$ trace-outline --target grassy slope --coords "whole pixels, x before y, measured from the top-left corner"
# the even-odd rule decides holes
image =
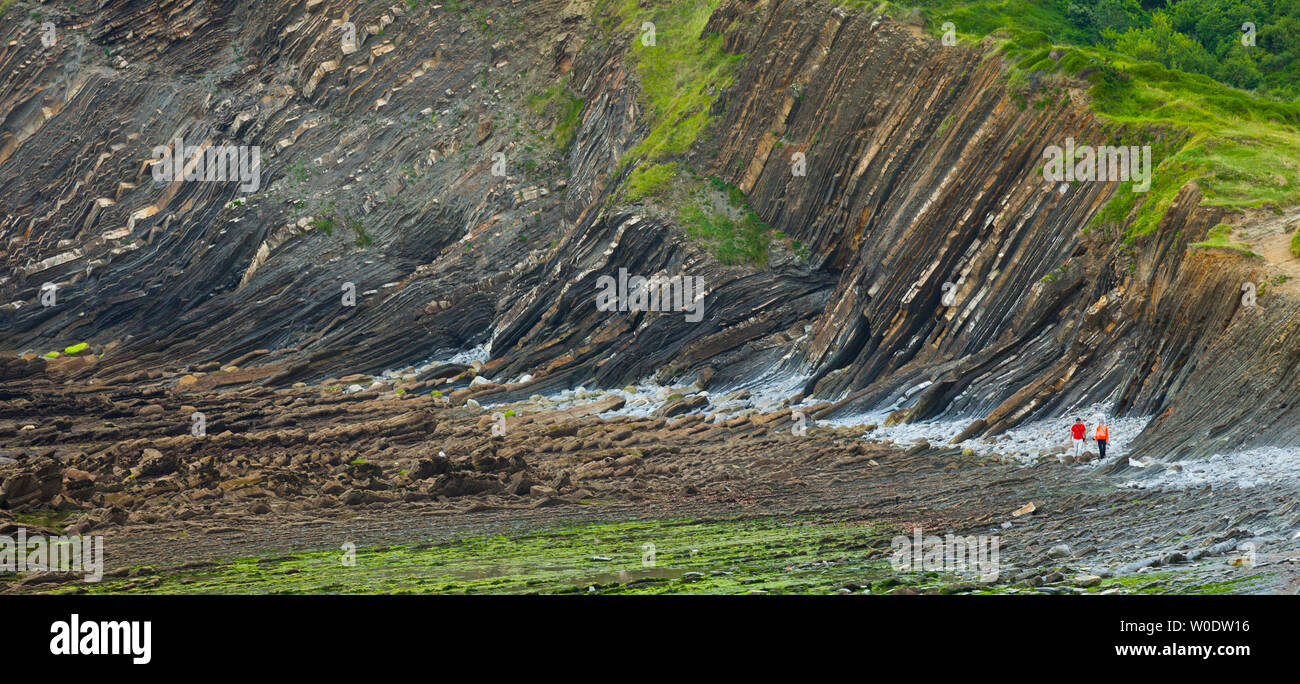
[[[1091,90],[1094,110],[1104,118],[1135,130],[1165,126],[1188,134],[1176,149],[1166,150],[1153,178],[1153,186],[1137,210],[1128,229],[1130,236],[1152,232],[1181,186],[1194,179],[1204,195],[1206,204],[1242,209],[1269,205],[1275,209],[1300,203],[1300,107],[1225,86],[1206,77],[1170,70],[1148,62],[1136,63],[1112,52],[1075,48],[1070,51],[1095,62],[1109,62],[1119,77],[1101,76]],[[1121,190],[1098,219],[1121,222],[1139,198],[1126,187]]]
[[[1115,124],[1111,140],[1079,143],[1152,144],[1155,165],[1151,190],[1136,194],[1124,183],[1093,224],[1123,226],[1129,239],[1153,232],[1181,188],[1195,180],[1208,204],[1235,208],[1282,207],[1300,203],[1300,106],[1225,86],[1205,76],[1184,73],[1086,44],[1091,36],[1072,26],[1055,4],[998,0],[924,0],[904,6],[885,2],[827,0],[839,5],[905,17],[918,4],[933,34],[941,34],[944,22],[952,22],[966,41],[995,33],[1002,53],[1014,64],[1008,87],[1024,85],[1032,72],[1065,74],[1090,80],[1091,107],[1103,120]],[[743,215],[729,217],[704,198],[697,179],[683,179],[691,172],[676,161],[703,131],[715,94],[730,83],[736,61],[744,57],[723,53],[718,36],[698,38],[718,0],[660,0],[646,9],[633,0],[605,0],[600,5],[611,29],[639,38],[633,41],[633,56],[651,120],[651,131],[624,161],[638,163],[630,177],[626,202],[660,198],[682,207],[677,217],[690,233],[707,241],[723,261],[761,263],[766,260],[766,228]],[[643,21],[655,22],[657,38],[655,46],[644,46],[638,36]]]
[[[597,0],[595,13],[606,32],[631,39],[631,57],[640,85],[640,96],[647,110],[651,130],[630,152],[623,163],[638,162],[642,164],[634,173],[664,173],[649,170],[688,151],[709,120],[708,112],[719,91],[731,83],[735,65],[743,57],[722,51],[720,35],[701,37],[705,26],[720,0],[663,0],[642,8],[636,0]],[[646,45],[646,22],[653,24],[653,44]]]
[[[1232,227],[1226,224],[1219,224],[1211,229],[1205,241],[1194,243],[1190,246],[1198,248],[1208,248],[1227,249],[1237,251],[1253,257],[1258,257],[1259,255],[1250,250],[1250,246],[1244,243],[1232,241]]]
[[[644,204],[652,211],[672,215],[691,237],[705,244],[721,263],[765,265],[772,232],[735,192],[717,182],[707,183],[680,159],[691,148],[709,122],[709,111],[718,94],[731,83],[736,66],[745,57],[724,52],[720,35],[703,36],[704,27],[720,0],[661,0],[644,7],[634,0],[604,0],[597,3],[596,15],[603,18],[603,28],[612,34],[631,38],[631,57],[640,85],[640,96],[648,114],[649,130],[645,138],[630,150],[621,163],[634,165],[626,184],[622,202]],[[654,25],[654,44],[644,40],[646,21]]]
[[[1014,64],[1012,83],[1023,83],[1031,72],[1081,74],[1094,85],[1089,89],[1092,109],[1104,120],[1117,124],[1116,138],[1134,144],[1152,144],[1155,169],[1152,188],[1145,194],[1133,193],[1126,183],[1094,223],[1124,225],[1130,239],[1153,231],[1178,192],[1187,182],[1196,181],[1208,204],[1235,208],[1280,207],[1300,204],[1300,105],[1226,86],[1206,76],[1181,72],[1090,45],[1087,34],[1071,25],[1055,4],[998,0],[920,0],[930,31],[939,36],[944,22],[952,22],[968,41],[996,33],[1002,51]],[[835,2],[842,5],[874,7],[898,18],[907,13],[891,3]],[[1154,131],[1174,132],[1178,138],[1157,142]]]

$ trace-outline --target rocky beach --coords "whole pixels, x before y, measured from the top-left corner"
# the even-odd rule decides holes
[[[272,2],[127,1],[5,4],[0,63],[0,533],[104,538],[103,581],[56,569],[0,573],[0,593],[1032,593],[1037,594],[1298,593],[1300,577],[1300,238],[1300,105],[1164,70],[1006,30],[948,40],[934,14],[815,0]],[[1045,180],[1043,149],[1070,141],[1155,150],[1152,184]],[[995,578],[958,567],[900,566],[899,539],[914,535],[998,540]],[[1107,458],[1071,452],[1068,430],[1075,417],[1105,417],[1114,436]]]

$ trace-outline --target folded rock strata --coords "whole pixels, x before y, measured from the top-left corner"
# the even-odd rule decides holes
[[[971,438],[1093,402],[1113,402],[1117,414],[1155,417],[1132,448],[1161,460],[1204,455],[1236,447],[1300,444],[1300,305],[1293,289],[1270,289],[1246,307],[1240,286],[1267,280],[1267,264],[1218,251],[1191,249],[1214,224],[1242,217],[1202,202],[1194,182],[1183,188],[1155,232],[1126,243],[1121,225],[1087,228],[1115,190],[1113,183],[1047,184],[1039,175],[1042,148],[1070,137],[1099,144],[1128,134],[1093,115],[1077,92],[1047,108],[1021,107],[991,46],[945,47],[904,24],[807,0],[724,0],[705,29],[745,59],[713,107],[711,125],[688,155],[691,166],[739,187],[763,221],[808,245],[808,262],[778,254],[766,268],[722,265],[670,220],[612,203],[631,169],[619,163],[648,130],[624,43],[601,41],[590,17],[563,0],[482,3],[494,25],[444,8],[368,5],[359,9],[339,1],[221,3],[134,0],[54,13],[61,40],[43,48],[36,24],[5,21],[0,54],[0,262],[0,334],[8,351],[45,351],[88,340],[103,357],[85,364],[77,383],[179,372],[209,364],[241,366],[231,383],[276,387],[350,373],[376,373],[488,344],[491,356],[479,373],[501,381],[532,375],[530,383],[474,387],[478,400],[506,400],[575,386],[618,387],[650,377],[726,389],[771,374],[806,375],[806,396],[832,402],[818,416],[897,408],[894,420],[968,419]],[[705,318],[692,324],[681,314],[596,310],[596,281],[621,269],[646,276],[687,274],[705,282]],[[233,182],[160,182],[152,174],[155,149],[179,138],[187,145],[258,147],[262,154],[259,190],[247,195]],[[531,108],[529,99],[559,82],[581,103],[571,144],[560,150],[534,129],[554,127],[556,115]],[[28,377],[28,360],[4,365],[5,377]],[[56,284],[57,305],[41,306],[43,284]],[[344,21],[356,26],[357,44],[340,44]],[[790,173],[795,151],[806,156],[806,176]],[[1150,129],[1153,141],[1181,134]]]

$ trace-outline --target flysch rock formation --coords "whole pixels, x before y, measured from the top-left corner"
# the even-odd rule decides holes
[[[619,387],[649,378],[723,391],[770,372],[806,378],[802,395],[818,419],[893,408],[890,420],[969,419],[968,437],[997,435],[1025,421],[1104,401],[1119,415],[1153,416],[1131,453],[1163,462],[1252,446],[1300,446],[1300,306],[1290,290],[1270,289],[1247,307],[1240,285],[1265,281],[1267,265],[1221,252],[1189,249],[1230,212],[1203,204],[1194,182],[1185,186],[1155,232],[1125,243],[1122,225],[1084,231],[1116,188],[1107,182],[1054,187],[1039,175],[1042,148],[1065,139],[1116,140],[1122,131],[1094,116],[1078,97],[1053,110],[1019,107],[1004,84],[1005,63],[986,46],[945,47],[907,25],[809,0],[723,2],[704,29],[745,60],[712,109],[710,126],[688,155],[692,165],[741,189],[763,221],[808,245],[809,260],[778,253],[764,268],[722,264],[670,220],[613,203],[630,169],[619,164],[648,129],[625,44],[598,38],[587,2],[474,2],[477,13],[319,0],[231,3],[139,0],[80,10],[49,8],[60,39],[46,47],[37,22],[7,17],[0,36],[0,348],[30,356],[85,341],[94,359],[58,360],[72,385],[129,382],[272,388],[419,365],[482,345],[490,354],[477,373],[500,383],[475,386],[456,368],[456,401],[500,402],[577,387]],[[597,279],[618,272],[688,274],[706,283],[705,317],[596,310]],[[259,187],[249,194],[236,182],[157,181],[157,151],[179,140],[185,145],[259,148]],[[571,144],[557,150],[545,134],[556,115],[531,109],[528,101],[562,78],[582,103]],[[44,372],[37,362],[14,362],[14,376]],[[807,156],[806,176],[789,172],[795,151]],[[53,283],[57,303],[42,305],[44,284]],[[944,283],[955,285],[953,305],[943,305]]]
[[[1119,229],[1085,231],[1115,184],[1086,183],[1057,188],[1041,179],[1042,149],[1064,139],[1117,141],[1118,129],[1097,120],[1076,96],[1056,110],[1018,107],[999,83],[1001,64],[982,53],[916,39],[907,26],[799,2],[775,3],[756,21],[744,20],[765,3],[734,3],[731,13],[718,12],[709,29],[725,34],[729,50],[750,55],[734,87],[719,102],[724,111],[711,162],[717,173],[741,187],[771,224],[809,243],[838,283],[802,352],[802,365],[815,372],[810,392],[828,397],[847,391],[841,410],[881,405],[906,408],[902,420],[926,419],[945,413],[979,418],[973,433],[997,434],[1031,415],[1109,400],[1120,414],[1156,416],[1134,448],[1160,459],[1199,456],[1244,445],[1300,443],[1297,382],[1300,324],[1295,296],[1267,295],[1253,307],[1243,305],[1242,284],[1262,282],[1261,267],[1248,260],[1187,248],[1226,216],[1222,209],[1203,206],[1194,182],[1183,189],[1155,233],[1125,244]],[[789,148],[772,150],[777,135],[793,141],[809,157],[806,179],[789,174]],[[954,306],[942,306],[943,283],[956,284]]]

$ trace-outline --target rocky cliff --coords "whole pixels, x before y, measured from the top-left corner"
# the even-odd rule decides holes
[[[73,383],[129,376],[170,385],[183,373],[235,364],[239,382],[279,386],[352,372],[375,374],[490,344],[482,374],[505,384],[476,387],[479,400],[502,400],[579,386],[617,387],[649,377],[716,390],[796,376],[820,418],[889,407],[893,422],[955,417],[972,422],[967,436],[996,435],[1021,422],[1096,403],[1112,403],[1119,415],[1155,416],[1134,448],[1162,461],[1246,446],[1300,444],[1300,300],[1286,287],[1262,289],[1254,306],[1244,304],[1241,284],[1267,282],[1272,264],[1229,252],[1191,248],[1216,224],[1254,219],[1203,205],[1195,182],[1184,187],[1155,232],[1127,241],[1124,223],[1094,221],[1116,190],[1115,183],[1048,184],[1041,178],[1042,150],[1069,137],[1098,144],[1181,135],[1169,130],[1131,131],[1099,119],[1087,106],[1086,84],[1062,78],[1016,85],[992,45],[944,46],[913,26],[808,0],[723,0],[705,28],[743,61],[710,110],[711,122],[682,162],[740,189],[763,222],[808,246],[805,258],[781,249],[762,267],[721,263],[669,217],[620,199],[633,163],[623,163],[651,120],[627,55],[633,32],[602,32],[592,3],[553,1],[354,6],[332,0],[234,4],[167,0],[110,2],[99,8],[54,11],[58,42],[43,45],[41,24],[11,10],[0,36],[0,205],[0,347],[40,353],[85,340],[103,355],[70,376]],[[696,324],[679,315],[596,310],[597,280],[619,272],[692,276],[705,282],[705,317]],[[258,146],[261,184],[251,195],[232,182],[161,182],[153,176],[157,150],[179,139],[193,146]],[[55,284],[56,304],[40,302],[44,283]],[[806,160],[805,175],[791,173],[796,151]]]

